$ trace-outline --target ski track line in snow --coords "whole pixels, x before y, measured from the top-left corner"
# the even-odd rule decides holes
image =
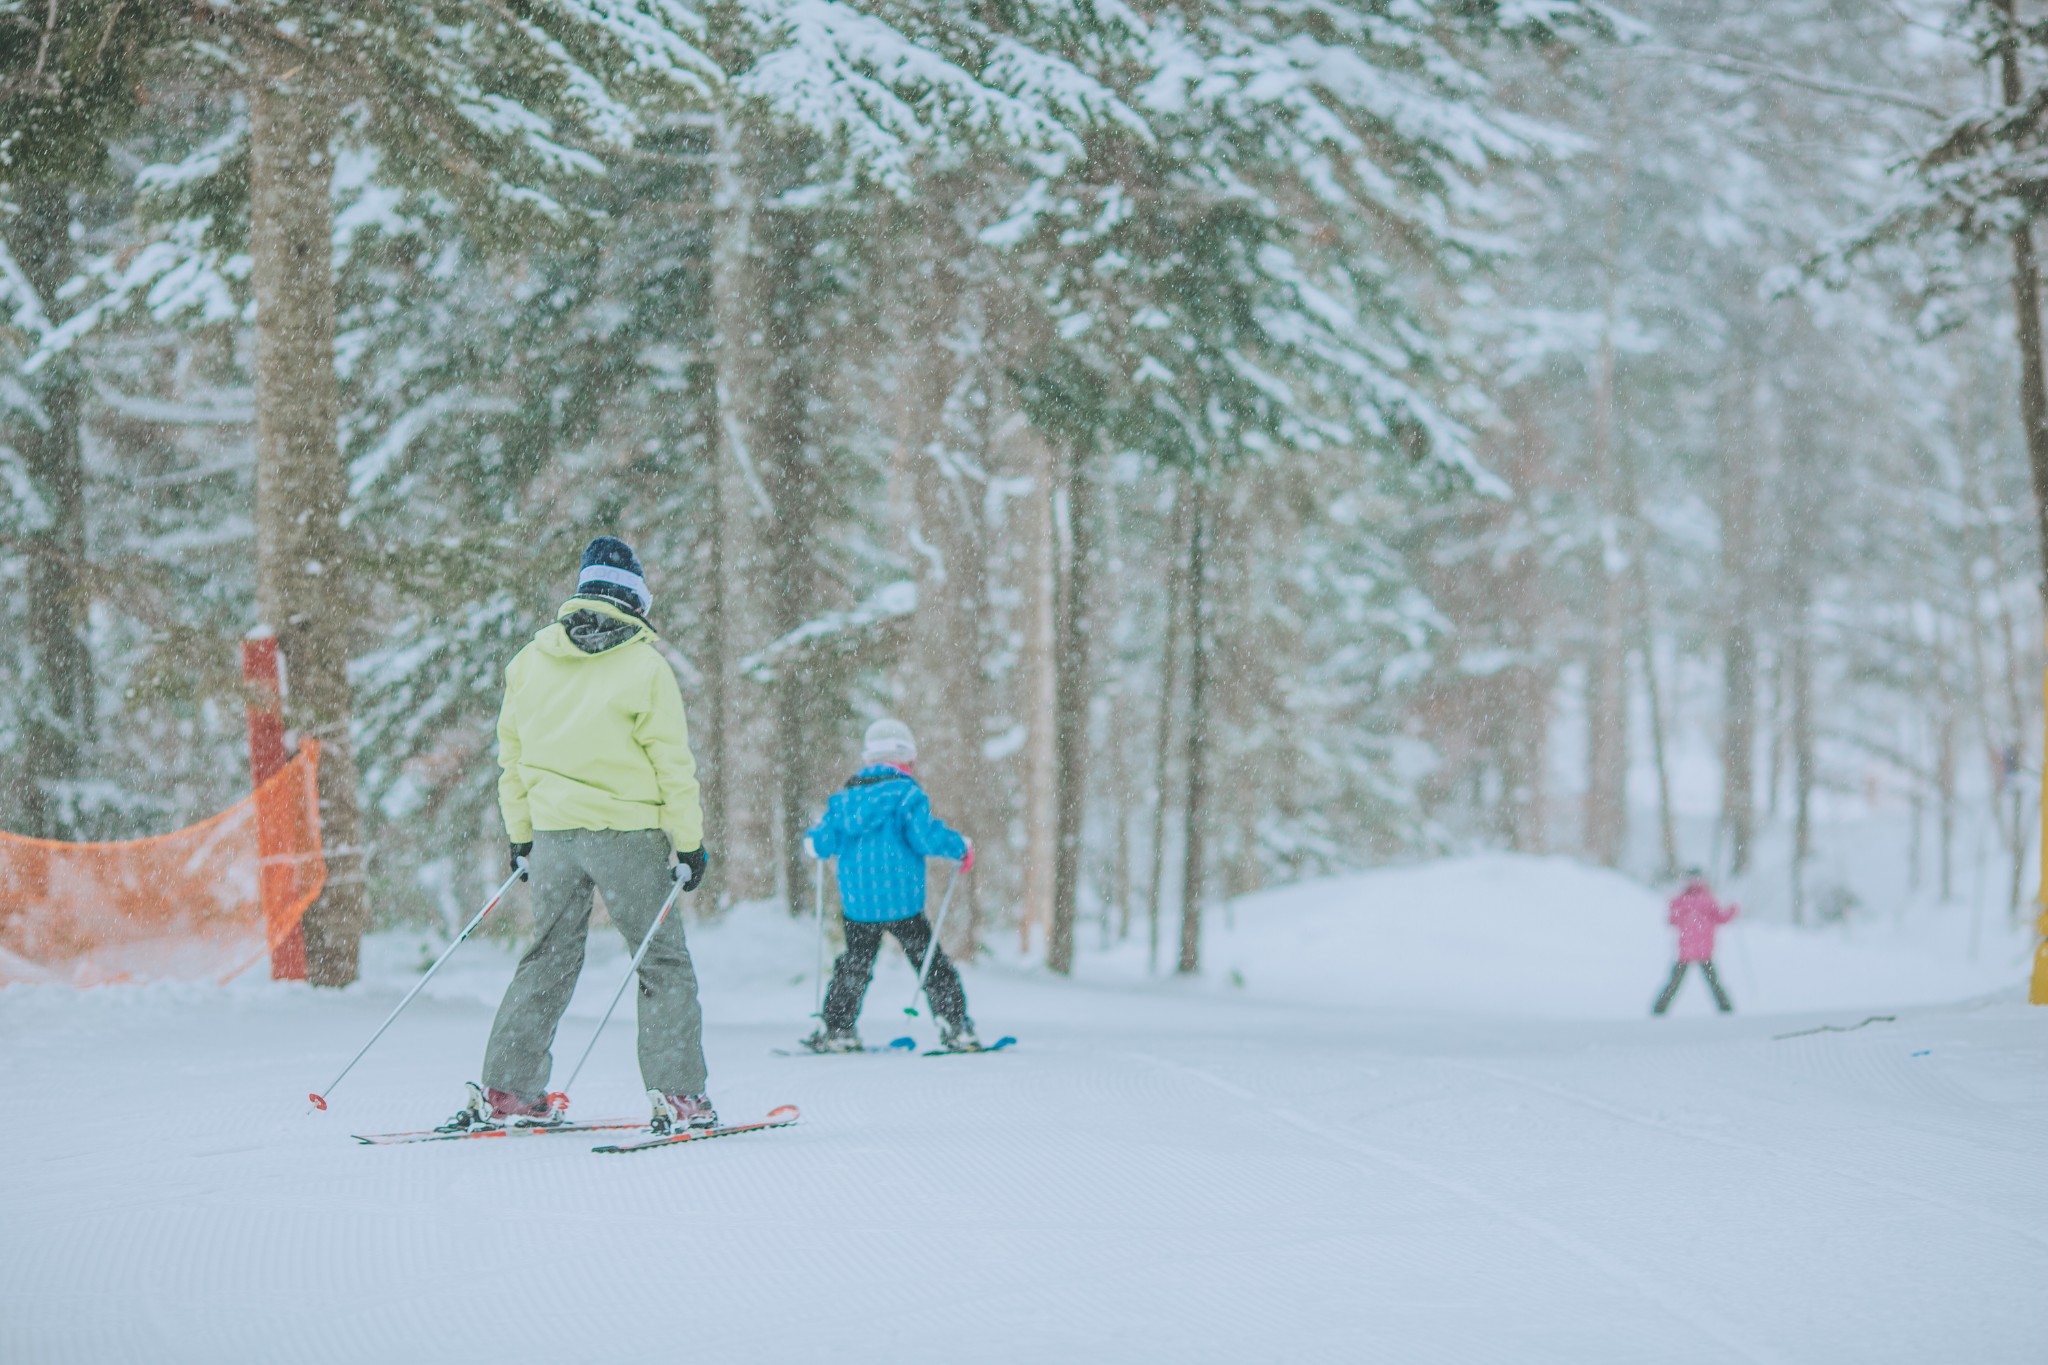
[[[1566,1087],[1513,1075],[1472,1063],[1444,1059],[1446,1064],[1505,1084],[1530,1090],[1654,1130],[1697,1141],[1812,1168],[1903,1197],[1914,1199],[1960,1217],[1981,1222],[2048,1249],[2048,1235],[1996,1214],[1957,1203],[1949,1199],[1894,1180],[1770,1146],[1705,1131],[1651,1115],[1638,1113]]]
[[[1786,1357],[1742,1340],[1733,1328],[1710,1313],[1668,1292],[1663,1286],[1567,1230],[1411,1158],[1365,1142],[1288,1107],[1276,1105],[1260,1095],[1201,1068],[1145,1053],[1126,1053],[1134,1060],[1199,1079],[1303,1132],[1367,1158],[1441,1190],[1548,1243],[1657,1305],[1677,1320],[1753,1365],[1782,1365]]]
[[[1909,1121],[1931,1132],[1941,1126],[1960,1132],[1954,1125],[1931,1120],[1928,1111],[1944,1115],[1968,1108],[1990,1113],[1997,1109],[1941,1073],[1938,1068],[1923,1064],[1897,1066],[1896,1049],[1916,1035],[1932,1044],[1923,1029],[1935,1020],[1930,1015],[1902,1016],[1903,1026],[1889,1035],[1801,1038],[1792,1040],[1789,1046],[1774,1037],[1768,1054],[1779,1069],[1789,1072],[1799,1070],[1845,1097],[1866,1105],[1876,1095],[1923,1101],[1923,1113],[1893,1116],[1893,1122]],[[1968,1047],[1951,1036],[1941,1044],[1947,1048]]]

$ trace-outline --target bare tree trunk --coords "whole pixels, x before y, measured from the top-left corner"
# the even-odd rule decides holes
[[[1977,675],[1978,709],[1986,749],[1995,756],[1994,808],[2009,861],[2008,917],[2016,923],[2022,901],[2025,863],[2032,844],[2032,828],[2026,812],[2027,791],[2021,773],[2029,720],[2020,692],[2022,659],[2014,614],[2002,586],[2010,580],[2010,556],[2000,518],[1994,513],[1974,424],[1968,420],[1960,397],[1968,378],[1957,384],[1956,415],[1952,418],[1972,518],[1984,529],[1991,565],[1990,581],[2000,587],[1994,592],[2000,656],[1995,688],[1992,666],[1973,601],[1974,587],[1969,569],[1963,575],[1964,600],[1972,604],[1970,613],[1973,666]],[[1993,692],[2002,704],[2002,713],[1994,723]],[[1965,358],[1958,367],[1963,376],[1970,376],[1971,368]]]
[[[683,388],[691,404],[695,452],[700,464],[703,492],[696,535],[702,546],[699,660],[704,682],[704,713],[691,738],[701,760],[705,847],[714,851],[703,889],[703,903],[723,909],[732,903],[735,879],[728,863],[734,850],[730,820],[732,651],[728,595],[728,532],[727,466],[723,425],[727,415],[715,359],[732,339],[722,329],[732,321],[722,310],[725,236],[729,223],[727,192],[737,188],[728,125],[716,119],[707,140],[717,159],[709,188],[719,217],[714,218],[702,315],[692,319],[703,340],[683,371]]]
[[[1978,738],[1991,770],[1990,807],[2001,846],[2011,855],[2015,867],[2024,860],[2027,836],[2017,808],[2008,823],[2005,799],[2007,787],[2014,784],[2005,764],[2008,753],[2017,758],[2017,744],[2008,749],[1993,718],[1993,684],[1982,616],[1978,606],[1977,557],[1973,552],[1957,565],[1959,597],[1962,602],[1970,672],[1971,712],[1976,724]],[[1995,525],[1977,501],[1974,454],[1967,439],[1958,443],[1962,450],[1964,496],[1979,524],[1989,530]],[[2002,585],[1997,540],[1993,533],[1991,549],[1993,568],[1992,582]],[[2015,869],[2011,881],[2016,890],[2021,876]],[[2017,907],[2009,905],[2009,915]]]
[[[722,606],[730,630],[742,608],[734,588],[758,590],[772,639],[786,635],[815,617],[828,601],[821,532],[832,494],[813,430],[812,404],[820,375],[812,257],[820,229],[813,211],[764,209],[777,173],[807,163],[806,147],[729,118],[718,129],[721,164],[713,277],[718,402],[726,451],[753,507],[755,529]],[[766,773],[750,766],[756,790],[775,794],[767,815],[775,891],[796,915],[806,912],[804,889],[810,883],[801,842],[827,768],[840,750],[827,731],[834,688],[813,669],[794,665],[780,668],[767,696]],[[729,729],[737,733],[744,721],[729,714]]]
[[[982,886],[1003,873],[1006,845],[995,837],[1006,824],[996,772],[982,749],[987,719],[994,707],[989,687],[982,633],[989,607],[986,553],[976,499],[967,495],[931,453],[913,456],[917,523],[932,559],[919,558],[919,606],[907,662],[910,675],[903,689],[918,715],[921,775],[936,800],[977,843],[976,872],[959,891],[965,902],[956,906],[947,950],[969,958],[979,946]]]
[[[2024,213],[2010,230],[2017,340],[2021,364],[2021,413],[2034,495],[2036,528],[2042,568],[2041,591],[2048,601],[2048,360],[2045,356],[2038,265],[2031,213]],[[1999,55],[2003,102],[2017,107],[2028,100],[2020,59],[2020,42],[2005,43]],[[2007,24],[2018,28],[2017,0],[1997,0]]]
[[[717,741],[725,760],[724,865],[726,894],[739,898],[775,896],[784,871],[779,846],[782,802],[775,763],[775,696],[755,687],[736,687],[739,657],[766,642],[776,614],[767,600],[772,575],[762,570],[776,537],[776,510],[756,460],[755,435],[763,427],[769,357],[764,274],[757,237],[762,189],[740,158],[752,135],[737,120],[720,116],[714,141],[719,153],[711,278],[716,407],[717,474],[723,518],[720,552],[725,571],[719,589],[719,612],[727,661],[724,735]]]
[[[987,476],[960,443],[978,431],[949,412],[957,393],[977,378],[967,357],[979,357],[980,297],[969,290],[963,264],[976,245],[957,226],[950,195],[964,186],[935,185],[903,229],[913,240],[896,321],[904,341],[897,381],[896,486],[903,536],[898,549],[915,568],[919,602],[897,687],[916,719],[920,740],[920,771],[935,800],[977,843],[976,872],[960,888],[946,949],[968,958],[979,948],[984,889],[1008,878],[1005,804],[997,774],[983,747],[996,706],[989,678],[987,624],[990,615],[989,534],[985,519]]]
[[[1587,668],[1586,709],[1587,739],[1587,786],[1582,840],[1589,857],[1610,866],[1620,863],[1626,834],[1626,605],[1623,556],[1614,514],[1613,389],[1614,360],[1611,337],[1603,334],[1596,405],[1595,437],[1596,485],[1599,491],[1601,532],[1596,573],[1599,607],[1595,637]]]
[[[1666,749],[1666,723],[1654,649],[1654,637],[1651,630],[1647,601],[1639,606],[1638,654],[1641,661],[1648,705],[1654,767],[1658,786],[1660,850],[1662,861],[1661,874],[1670,878],[1678,873],[1680,862],[1674,820],[1670,773]]]
[[[1623,448],[1616,451],[1630,549],[1632,600],[1637,653],[1641,663],[1649,715],[1653,764],[1657,783],[1661,873],[1667,877],[1675,876],[1680,866],[1673,814],[1670,773],[1667,758],[1663,698],[1657,670],[1651,599],[1648,585],[1649,533],[1642,520],[1640,486],[1632,453]]]
[[[699,448],[704,465],[702,622],[701,666],[705,681],[707,733],[697,740],[703,751],[703,795],[706,846],[717,851],[708,868],[707,900],[721,908],[731,903],[734,880],[725,865],[733,850],[729,817],[731,785],[731,676],[733,660],[728,605],[726,462],[719,457],[724,444],[715,365],[706,358],[690,364],[685,382],[697,412]],[[715,332],[708,344],[715,352],[722,340]]]
[[[1085,826],[1085,802],[1091,706],[1089,566],[1092,553],[1094,505],[1092,481],[1083,441],[1068,442],[1064,461],[1062,534],[1060,538],[1056,669],[1057,777],[1056,841],[1052,915],[1047,958],[1048,968],[1062,974],[1071,972]]]
[[[21,421],[10,435],[46,517],[25,537],[26,591],[24,631],[35,668],[22,728],[21,830],[42,838],[78,837],[74,814],[59,797],[62,786],[85,778],[95,731],[94,668],[84,631],[91,600],[91,577],[82,562],[91,549],[85,522],[86,479],[80,429],[86,380],[75,358],[65,354],[43,372],[35,392],[44,421]],[[20,210],[5,228],[9,249],[52,322],[59,321],[57,291],[74,272],[69,191],[60,181],[21,181],[10,187]]]
[[[1210,628],[1206,578],[1207,574],[1209,510],[1207,489],[1197,477],[1192,482],[1191,531],[1188,544],[1188,614],[1190,645],[1188,728],[1186,740],[1187,795],[1184,812],[1183,898],[1178,973],[1195,974],[1200,967],[1200,940],[1206,873],[1205,823],[1208,818],[1206,780],[1207,715],[1210,657]]]
[[[1133,800],[1129,746],[1132,738],[1132,711],[1127,678],[1121,661],[1123,636],[1114,592],[1108,601],[1097,602],[1099,629],[1115,662],[1109,665],[1109,762],[1108,787],[1115,811],[1114,848],[1109,897],[1115,911],[1114,941],[1121,942],[1129,939],[1133,883],[1131,862]],[[1106,473],[1103,499],[1106,577],[1112,586],[1123,583],[1127,572],[1119,487]],[[1105,908],[1105,950],[1109,945],[1109,914]]]
[[[1757,838],[1757,805],[1755,799],[1757,748],[1757,643],[1746,619],[1734,617],[1726,626],[1720,649],[1720,826],[1729,838],[1729,874],[1739,877],[1749,871],[1749,856]]]
[[[1168,531],[1168,568],[1166,578],[1166,615],[1161,657],[1153,780],[1154,796],[1149,846],[1148,915],[1148,968],[1156,973],[1159,953],[1169,786],[1173,740],[1173,707],[1178,685],[1181,628],[1186,582],[1181,550],[1188,537],[1189,492],[1186,478],[1175,475],[1174,503]]]
[[[1680,861],[1674,819],[1671,779],[1667,754],[1665,713],[1655,653],[1655,643],[1647,587],[1640,572],[1636,577],[1637,652],[1641,663],[1648,707],[1653,764],[1657,783],[1661,870],[1662,876],[1671,877],[1678,873]],[[1639,546],[1637,563],[1646,563],[1646,557]]]
[[[1784,639],[1776,639],[1774,643],[1768,672],[1767,753],[1768,762],[1765,812],[1767,819],[1774,821],[1779,813],[1783,791],[1787,725],[1786,690],[1788,648]]]
[[[2013,789],[2011,796],[2011,816],[2016,831],[2009,864],[2008,901],[2008,917],[2010,922],[2017,924],[2023,894],[2025,865],[2033,837],[2025,819],[2024,800],[2016,777],[2008,779]]]
[[[1597,628],[1587,676],[1587,787],[1583,828],[1584,847],[1591,858],[1610,866],[1620,863],[1626,841],[1627,707],[1627,602],[1624,575],[1641,569],[1628,561],[1621,504],[1624,500],[1616,448],[1616,355],[1614,341],[1621,210],[1625,188],[1620,156],[1627,85],[1625,67],[1620,67],[1611,97],[1610,174],[1602,279],[1603,323],[1597,364],[1593,418],[1594,483],[1600,526],[1596,580],[1600,597]]]
[[[1601,577],[1598,628],[1588,667],[1586,702],[1588,732],[1587,787],[1584,822],[1586,852],[1592,859],[1612,867],[1620,862],[1626,834],[1625,786],[1626,768],[1626,605],[1620,573],[1604,568]]]
[[[1509,847],[1516,852],[1542,853],[1547,847],[1546,825],[1548,809],[1545,788],[1551,698],[1555,679],[1549,669],[1531,664],[1516,668],[1506,683],[1508,703],[1503,719],[1508,736],[1504,746],[1502,768],[1506,825],[1504,832]]]
[[[1128,940],[1131,928],[1132,874],[1132,808],[1129,755],[1130,733],[1130,707],[1128,695],[1119,690],[1112,694],[1109,730],[1109,792],[1115,804],[1114,859],[1110,884],[1110,899],[1115,911],[1114,942]],[[1109,946],[1106,932],[1104,947]],[[1105,911],[1105,927],[1109,919]]]
[[[1739,363],[1731,393],[1723,395],[1719,440],[1720,561],[1723,643],[1723,679],[1721,753],[1722,780],[1720,822],[1729,853],[1728,872],[1737,878],[1748,870],[1755,838],[1755,775],[1757,659],[1753,620],[1756,480],[1744,428],[1731,415],[1749,402],[1749,376],[1746,363]]]
[[[1794,842],[1792,862],[1792,916],[1794,924],[1802,923],[1806,898],[1806,869],[1812,853],[1812,798],[1816,780],[1815,729],[1811,639],[1811,608],[1803,581],[1796,586],[1790,647],[1791,728],[1794,792]]]
[[[1822,452],[1822,436],[1810,405],[1796,391],[1782,396],[1777,501],[1782,511],[1782,541],[1779,560],[1787,623],[1782,646],[1789,697],[1789,733],[1793,807],[1792,910],[1794,924],[1802,922],[1808,898],[1808,873],[1814,850],[1813,801],[1818,782],[1817,751],[1819,720],[1816,695],[1816,638],[1815,584],[1822,571],[1810,528],[1820,523],[1830,503],[1832,464]],[[1788,339],[1795,343],[1812,335],[1811,319],[1795,309]]]
[[[1910,829],[1908,852],[1908,891],[1917,894],[1920,889],[1923,878],[1923,848],[1924,794],[1921,788],[1923,778],[1916,773],[1909,799]]]
[[[1509,848],[1520,853],[1545,851],[1550,807],[1545,794],[1551,705],[1555,690],[1555,667],[1549,643],[1555,634],[1548,619],[1552,608],[1544,587],[1551,579],[1537,550],[1525,540],[1497,574],[1504,614],[1522,662],[1502,672],[1500,708],[1501,835]],[[1544,477],[1548,463],[1539,424],[1518,407],[1514,412],[1514,434],[1505,454],[1510,466],[1504,472],[1515,487],[1527,487]],[[1486,514],[1504,519],[1511,511],[1504,508]]]
[[[1945,694],[1943,700],[1944,707],[1937,738],[1936,776],[1938,800],[1939,863],[1939,892],[1944,905],[1953,899],[1953,860],[1957,797],[1956,722],[1952,699]]]
[[[1756,710],[1756,652],[1753,632],[1747,619],[1732,619],[1726,627],[1723,649],[1723,705],[1721,745],[1722,793],[1721,820],[1728,842],[1730,875],[1739,876],[1747,871],[1755,841],[1754,762]]]
[[[2048,357],[2044,357],[2043,327],[2032,207],[2026,206],[2010,230],[2017,340],[2021,364],[2021,412],[2033,492],[2037,547],[2040,555],[2038,589],[2048,603]],[[2002,96],[2006,105],[2017,107],[2028,102],[2021,65],[2019,39],[2004,43],[2000,53]],[[2041,791],[2037,801],[2044,820],[2048,820],[2048,730],[2044,730],[2044,751],[2041,761]],[[2018,30],[2017,0],[1997,0],[2008,27]],[[2043,904],[2048,907],[2048,834],[2043,834]],[[2035,978],[2037,989],[2042,979],[2038,967]]]
[[[1028,442],[1033,486],[1030,504],[1031,576],[1023,676],[1028,737],[1025,758],[1025,847],[1024,904],[1020,930],[1020,950],[1029,953],[1034,925],[1051,923],[1055,892],[1055,847],[1057,839],[1057,753],[1056,576],[1053,514],[1054,454],[1045,440],[1020,414],[1011,419],[1019,438]]]
[[[1260,711],[1266,699],[1261,686],[1261,662],[1257,645],[1258,617],[1250,575],[1254,526],[1279,527],[1287,515],[1259,465],[1247,464],[1225,494],[1212,503],[1207,547],[1210,674],[1212,681],[1209,713],[1220,717],[1222,733],[1239,736],[1258,732]],[[1223,866],[1222,906],[1226,928],[1234,928],[1235,900],[1259,888],[1258,823],[1266,790],[1281,762],[1251,763],[1225,743],[1222,752],[1208,755],[1215,769],[1233,771],[1234,779],[1217,794],[1225,806],[1212,802],[1211,829],[1233,826]]]
[[[812,619],[825,600],[821,569],[820,518],[827,492],[812,438],[809,407],[813,379],[811,317],[807,270],[816,236],[807,214],[800,211],[778,214],[760,246],[765,296],[763,354],[766,364],[759,423],[753,430],[754,456],[774,507],[770,594],[776,635],[788,635]],[[806,879],[802,841],[812,806],[819,796],[821,761],[835,750],[824,731],[819,681],[806,669],[784,668],[774,685],[776,765],[779,812],[777,851],[782,866],[778,880],[793,914],[799,913]]]
[[[322,743],[320,807],[328,872],[325,891],[304,920],[309,978],[317,985],[344,986],[357,976],[359,942],[369,923],[347,666],[360,608],[351,579],[351,547],[341,525],[347,488],[338,439],[339,392],[334,362],[335,307],[331,236],[331,112],[322,94],[293,85],[278,55],[264,53],[260,78],[251,86],[249,162],[251,285],[256,298],[255,355],[257,450],[257,595],[262,620],[277,633],[286,668],[288,725]]]

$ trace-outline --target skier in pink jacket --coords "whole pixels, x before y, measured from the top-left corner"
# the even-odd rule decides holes
[[[1653,1015],[1664,1015],[1677,995],[1688,967],[1697,962],[1721,1013],[1732,1012],[1732,1002],[1718,978],[1712,958],[1717,929],[1739,915],[1738,905],[1720,906],[1707,884],[1703,871],[1689,869],[1683,890],[1670,902],[1668,922],[1679,931],[1679,954],[1668,981],[1653,1005]]]

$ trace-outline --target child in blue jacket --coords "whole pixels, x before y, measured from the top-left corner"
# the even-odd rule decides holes
[[[899,721],[881,720],[870,726],[865,734],[862,769],[830,800],[823,819],[807,836],[812,852],[820,859],[836,857],[847,948],[836,963],[820,1026],[802,1045],[816,1052],[850,1052],[862,1050],[855,1026],[885,932],[894,935],[915,968],[921,966],[934,932],[925,916],[926,858],[960,859],[963,873],[972,866],[972,844],[933,815],[928,796],[914,778],[916,747],[911,731]],[[954,1051],[979,1050],[957,969],[938,948],[926,980],[926,995],[939,1024],[941,1046]]]

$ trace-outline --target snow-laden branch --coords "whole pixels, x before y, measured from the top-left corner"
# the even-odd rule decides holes
[[[1752,75],[1810,91],[1843,98],[1859,99],[1914,111],[1942,121],[1952,117],[1952,111],[1903,91],[1814,75],[1796,69],[1734,55],[1673,46],[1643,45],[1617,50],[1617,57],[1644,57],[1690,63],[1735,74]]]
[[[912,614],[917,609],[918,595],[915,581],[903,580],[885,585],[856,607],[845,611],[827,612],[780,637],[760,651],[739,661],[739,671],[761,684],[775,682],[783,664],[822,647],[857,648],[873,629]]]

